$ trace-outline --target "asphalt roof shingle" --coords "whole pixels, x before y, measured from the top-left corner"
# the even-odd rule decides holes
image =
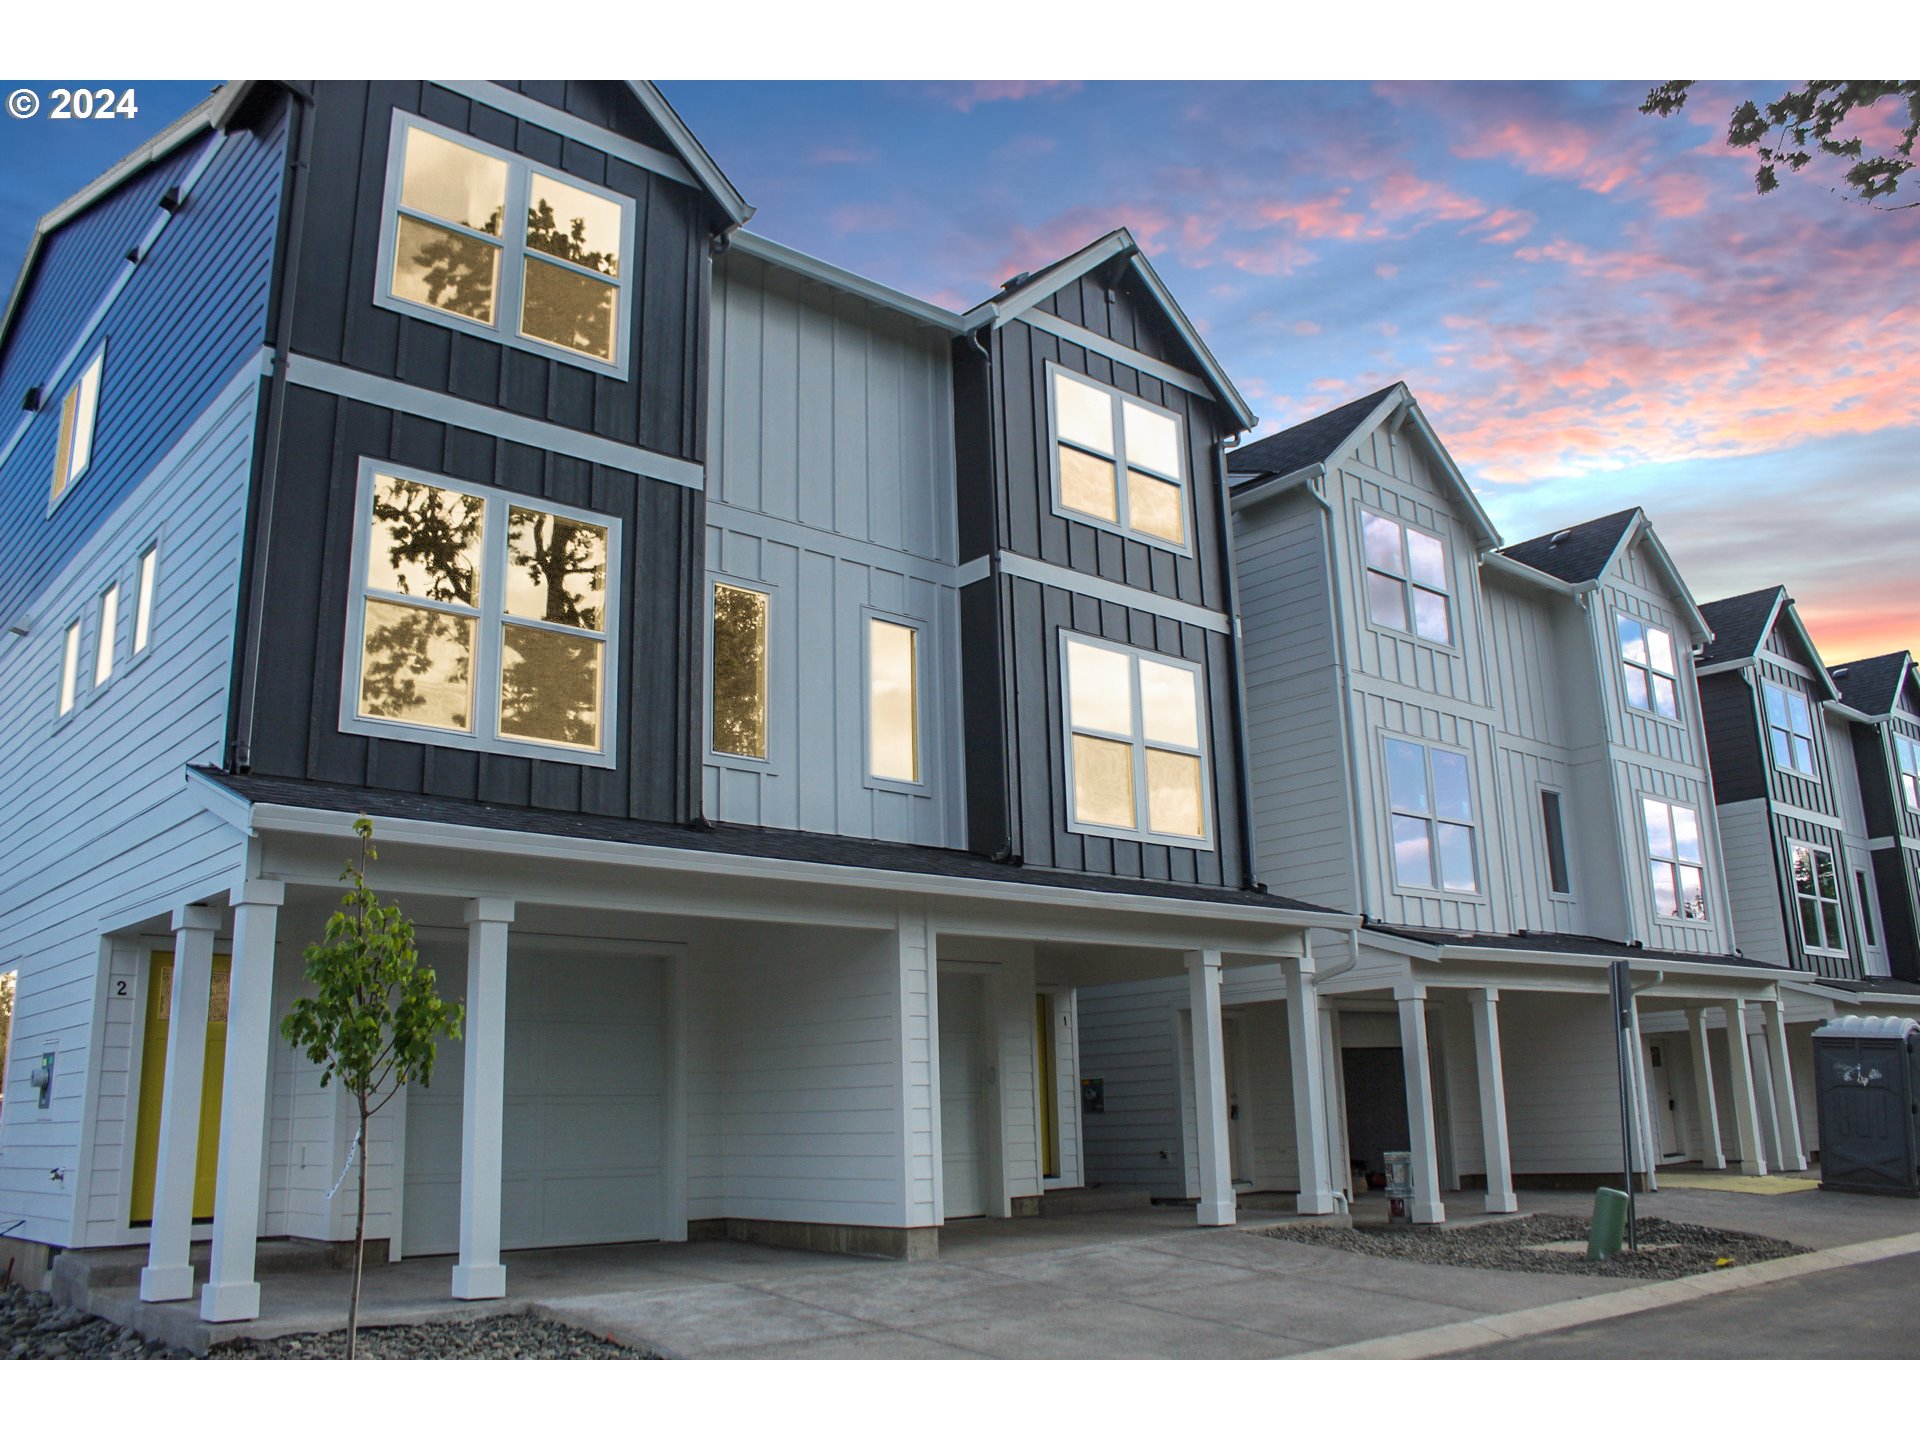
[[[1783,593],[1783,587],[1776,585],[1740,595],[1701,604],[1700,608],[1715,636],[1702,653],[1699,662],[1702,666],[1751,658],[1765,641],[1768,624]]]
[[[1597,579],[1616,552],[1624,535],[1641,512],[1635,507],[1503,547],[1497,553],[1569,584],[1581,584]]]
[[[1829,669],[1843,703],[1864,714],[1878,716],[1888,714],[1893,708],[1912,661],[1910,652],[1899,652],[1852,661]]]
[[[1234,477],[1289,474],[1310,465],[1326,461],[1338,447],[1401,382],[1396,383],[1281,431],[1233,449],[1227,453],[1228,471]]]

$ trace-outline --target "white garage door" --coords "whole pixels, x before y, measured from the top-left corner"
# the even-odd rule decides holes
[[[986,1209],[985,1172],[983,1134],[987,1108],[983,1033],[984,999],[981,978],[973,975],[941,975],[938,980],[941,1107],[942,1179],[945,1217],[949,1219],[982,1215]]]
[[[663,1221],[665,1006],[660,961],[534,956],[509,960],[503,1151],[502,1244],[505,1249],[658,1239]],[[432,1087],[411,1091],[407,1101],[402,1247],[408,1256],[458,1252],[464,1044],[441,1043]],[[465,993],[465,956],[437,965],[442,993],[453,998]]]

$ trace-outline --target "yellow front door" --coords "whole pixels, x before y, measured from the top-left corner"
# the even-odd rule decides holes
[[[1048,994],[1036,993],[1037,1084],[1043,1178],[1058,1179],[1060,1172],[1058,1138],[1055,1108],[1058,1100],[1053,1024],[1053,1007]]]
[[[165,1083],[165,1060],[170,1027],[173,953],[158,950],[152,954],[146,1008],[132,1180],[131,1223],[152,1223],[162,1103]],[[231,964],[229,955],[214,956],[203,1077],[193,1213],[197,1221],[210,1220],[213,1212]]]

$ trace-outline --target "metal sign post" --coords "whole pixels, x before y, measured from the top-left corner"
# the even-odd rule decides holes
[[[1627,1198],[1627,1236],[1629,1248],[1637,1252],[1637,1218],[1633,1174],[1632,1084],[1630,1067],[1632,1042],[1632,998],[1630,964],[1626,961],[1613,961],[1609,968],[1609,981],[1616,1033],[1616,1053],[1622,1129],[1623,1169],[1623,1189]]]

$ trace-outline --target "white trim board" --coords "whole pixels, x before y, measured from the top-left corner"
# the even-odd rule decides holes
[[[1000,569],[1007,574],[1049,587],[1071,591],[1099,600],[1124,606],[1221,634],[1232,634],[1232,622],[1226,614],[1105,579],[1007,551],[1001,551],[997,556]],[[976,560],[970,566],[984,563]]]
[[[1062,340],[1106,357],[1139,372],[1210,400],[1216,398],[1212,386],[1203,378],[1045,311],[1031,310],[1020,317],[1031,327],[1049,333]]]

